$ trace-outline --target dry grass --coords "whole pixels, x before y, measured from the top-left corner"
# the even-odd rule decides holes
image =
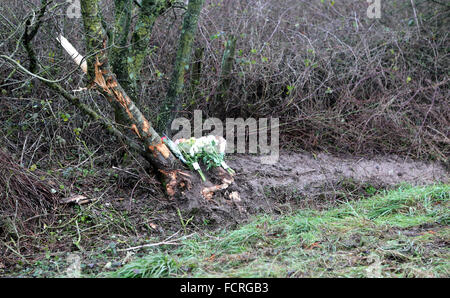
[[[27,242],[34,234],[53,221],[56,202],[58,196],[49,184],[49,180],[44,178],[45,176],[40,177],[19,165],[8,153],[0,150],[0,244],[0,254],[5,261],[12,252],[15,254],[14,258],[22,257],[21,252],[22,247],[26,251],[28,247]],[[9,245],[15,245],[15,249]]]

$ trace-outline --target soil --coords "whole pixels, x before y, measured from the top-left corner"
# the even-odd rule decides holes
[[[137,167],[105,169],[98,170],[94,175],[87,177],[78,174],[65,179],[68,194],[80,194],[93,200],[89,203],[81,206],[70,204],[63,204],[56,211],[61,222],[47,224],[51,229],[53,236],[44,233],[42,237],[31,237],[29,241],[22,241],[21,253],[31,261],[35,258],[44,258],[35,252],[42,250],[43,241],[50,251],[65,252],[78,251],[73,242],[77,235],[78,228],[73,226],[73,218],[77,218],[83,233],[80,244],[86,251],[109,245],[113,239],[119,238],[131,245],[141,245],[150,237],[165,238],[174,233],[232,228],[239,224],[250,221],[253,215],[262,214],[282,215],[300,209],[327,209],[347,201],[374,195],[379,191],[395,187],[402,183],[421,185],[437,183],[449,183],[449,171],[439,163],[415,161],[394,156],[381,156],[369,158],[353,157],[340,157],[327,154],[311,154],[287,152],[281,152],[278,163],[272,165],[262,164],[259,155],[228,155],[227,163],[236,171],[235,182],[226,189],[218,192],[209,200],[199,196],[182,199],[169,200],[162,193],[161,186],[154,177],[145,174]],[[4,266],[13,268],[18,256],[0,246],[0,257],[4,259]],[[1,235],[5,240],[15,234],[7,234]]]
[[[376,157],[369,159],[353,157],[338,157],[325,154],[320,154],[313,156],[308,154],[288,153],[280,154],[279,162],[273,165],[265,165],[260,163],[260,157],[256,156],[240,156],[229,162],[234,167],[239,170],[239,177],[245,180],[251,180],[247,178],[253,177],[251,184],[255,186],[278,186],[295,185],[299,188],[303,188],[310,184],[314,183],[318,184],[335,181],[344,178],[350,178],[362,182],[369,182],[377,180],[387,185],[393,185],[405,182],[415,185],[427,184],[439,181],[444,182],[449,180],[448,173],[442,165],[438,163],[430,163],[414,161],[393,156],[383,157]]]
[[[207,222],[214,226],[225,226],[246,221],[251,214],[266,213],[282,213],[291,211],[298,208],[309,208],[320,209],[333,207],[341,202],[372,195],[381,189],[388,189],[403,183],[414,185],[421,185],[449,182],[449,171],[440,163],[416,161],[395,156],[378,156],[370,158],[352,157],[340,157],[322,153],[317,155],[311,154],[287,152],[281,152],[277,163],[271,165],[261,163],[261,157],[254,155],[234,155],[229,157],[227,162],[237,173],[234,184],[224,191],[216,194],[212,200],[189,200],[189,202],[177,202],[178,207],[186,212],[188,216],[194,216],[194,223]]]

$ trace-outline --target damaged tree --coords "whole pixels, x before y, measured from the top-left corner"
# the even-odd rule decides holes
[[[195,185],[201,184],[197,176],[186,171],[180,161],[175,157],[161,140],[160,136],[153,127],[151,122],[143,115],[138,107],[128,94],[126,89],[122,86],[108,61],[108,54],[106,50],[107,40],[99,11],[98,0],[83,0],[81,5],[87,52],[97,54],[88,56],[87,61],[87,72],[89,85],[94,86],[108,99],[116,111],[120,111],[144,147],[144,156],[159,173],[167,194],[172,197],[178,195],[185,195],[188,191],[196,189]],[[139,27],[133,36],[135,44],[131,52],[131,59],[126,59],[130,64],[127,70],[129,77],[127,81],[122,73],[123,81],[127,82],[127,89],[136,96],[135,88],[137,75],[140,71],[147,48],[142,42],[148,44],[148,37],[156,16],[165,7],[169,7],[170,1],[143,1],[143,7],[141,25],[146,28]],[[192,28],[194,24],[189,18],[196,16],[194,20],[196,25],[203,0],[190,0],[184,22]],[[232,182],[232,178],[226,173],[220,173],[222,182],[220,186],[207,185],[200,192],[205,197],[209,197],[212,189],[222,189]],[[177,55],[176,65],[184,69],[183,65],[188,62],[191,42],[186,45],[182,42]],[[180,91],[180,78],[175,75],[177,84],[177,95]],[[182,31],[182,41],[187,33],[192,36],[192,32]],[[171,105],[171,114],[173,114],[178,105]],[[118,31],[125,30],[128,26],[120,26]],[[171,98],[172,94],[170,87],[168,97]],[[123,60],[123,55],[118,56]],[[153,10],[148,8],[153,6]]]
[[[25,31],[33,33],[22,40],[33,66],[29,71],[8,56],[2,56],[7,60],[29,75],[39,79],[51,88],[92,118],[101,122],[107,131],[119,138],[131,148],[137,151],[150,163],[164,185],[166,194],[170,197],[202,197],[210,200],[213,193],[227,188],[233,181],[233,177],[221,168],[216,168],[206,176],[210,179],[203,183],[199,177],[185,168],[162,141],[160,136],[155,130],[150,120],[144,116],[138,106],[138,90],[139,76],[144,59],[148,52],[149,35],[156,18],[165,10],[173,5],[174,0],[144,0],[140,3],[141,8],[136,27],[131,38],[131,45],[127,44],[128,31],[130,27],[132,0],[116,0],[116,19],[113,33],[102,18],[98,0],[80,0],[87,55],[83,58],[70,43],[62,36],[58,37],[58,41],[87,75],[88,87],[94,88],[106,98],[121,118],[118,122],[125,123],[127,127],[133,131],[136,137],[134,139],[127,136],[126,131],[121,130],[110,119],[105,119],[68,92],[56,81],[51,81],[36,75],[37,69],[34,52],[31,43],[34,36],[39,28],[38,24],[27,24]],[[176,61],[176,65],[181,65],[184,74],[185,64],[189,63],[189,59],[194,30],[187,33],[182,31],[182,39],[188,35],[191,41],[181,42]],[[188,5],[184,23],[191,28],[197,25],[198,16],[204,0],[191,0]],[[176,82],[170,90],[167,97],[170,98],[170,115],[175,115],[178,104],[174,102],[172,89],[176,89],[175,96],[180,94],[183,83],[175,68],[174,75]],[[44,12],[48,4],[48,0],[42,0],[40,12]],[[195,20],[185,20],[193,16]]]

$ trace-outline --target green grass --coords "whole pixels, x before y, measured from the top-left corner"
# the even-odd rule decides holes
[[[289,215],[281,217],[262,215],[255,218],[250,223],[230,232],[225,230],[209,235],[197,235],[181,241],[179,246],[162,246],[148,251],[148,256],[135,260],[116,271],[102,274],[99,276],[128,277],[449,277],[449,213],[450,185],[440,184],[431,186],[420,187],[402,186],[396,190],[386,192],[358,201],[349,202],[333,209],[324,211],[306,210],[299,210]]]
[[[120,276],[132,278],[137,277],[149,276],[158,278],[167,277],[178,272],[180,265],[173,258],[168,255],[163,253],[153,255],[149,255],[138,260],[128,265],[127,267],[120,270],[116,273]]]

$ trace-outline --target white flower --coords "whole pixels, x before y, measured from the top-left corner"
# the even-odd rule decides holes
[[[201,148],[199,147],[197,143],[195,143],[190,147],[189,152],[189,153],[192,157],[193,156],[197,153],[200,152]]]
[[[208,143],[213,144],[213,143],[215,144],[217,143],[216,136],[210,135],[209,134],[206,138]]]
[[[226,141],[223,137],[219,136],[217,136],[215,137],[216,141],[216,147],[218,148],[218,152],[222,154],[224,154],[226,149]]]
[[[181,143],[186,142],[186,139],[182,138],[176,140],[173,142],[177,145]]]
[[[202,137],[195,140],[197,141],[195,143],[201,148],[207,145],[208,144],[208,140],[207,137]]]
[[[203,151],[209,154],[215,153],[216,152],[220,154],[225,154],[226,146],[226,140],[220,136],[210,135],[198,138],[192,137],[188,139],[177,139],[175,142],[179,147],[190,155],[194,157],[197,153],[201,153]]]

